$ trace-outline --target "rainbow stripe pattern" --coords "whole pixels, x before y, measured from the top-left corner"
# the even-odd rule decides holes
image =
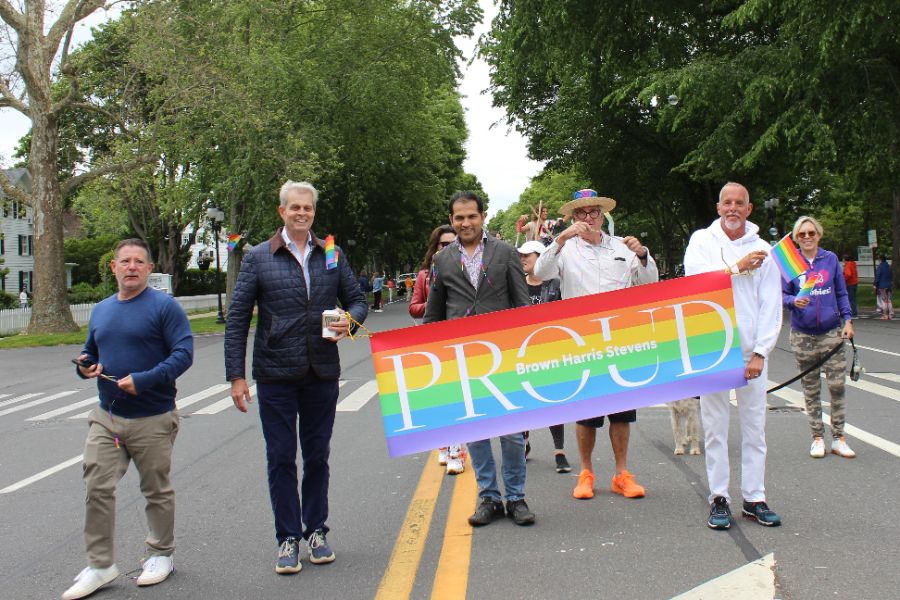
[[[330,270],[336,268],[338,263],[338,257],[335,246],[334,237],[333,235],[327,235],[325,242],[325,259],[326,269]]]
[[[242,238],[241,234],[228,234],[227,239],[227,252],[233,252]]]
[[[787,234],[778,242],[772,247],[771,254],[781,273],[783,279],[788,283],[808,271],[808,265],[791,239],[790,234]]]
[[[814,275],[807,275],[806,279],[802,285],[800,285],[798,292],[794,298],[799,298],[808,297],[812,291],[815,287],[818,281],[818,277]]]
[[[719,271],[606,293],[373,334],[370,339],[389,454],[397,457],[453,443],[466,442],[578,420],[745,385],[744,366],[736,323],[730,275]]]

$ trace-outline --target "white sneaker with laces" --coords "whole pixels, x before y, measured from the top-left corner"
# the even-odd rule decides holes
[[[143,562],[143,570],[141,574],[137,579],[137,585],[144,586],[155,585],[165,580],[174,570],[174,562],[171,556],[152,556]]]
[[[846,458],[855,458],[856,454],[848,445],[843,437],[833,439],[831,449],[831,453]]]
[[[452,475],[463,473],[465,469],[464,459],[460,445],[449,446],[449,452],[446,464],[446,470],[447,474]]]
[[[102,587],[112,582],[118,577],[119,573],[118,567],[114,564],[109,567],[103,568],[85,567],[74,579],[75,583],[62,594],[62,600],[75,600],[89,596]]]
[[[440,448],[438,458],[439,465],[444,466],[446,465],[448,460],[449,454],[449,448],[445,447],[446,448]]]
[[[815,437],[810,448],[810,456],[814,458],[823,458],[825,455],[825,447],[824,442],[822,437]]]

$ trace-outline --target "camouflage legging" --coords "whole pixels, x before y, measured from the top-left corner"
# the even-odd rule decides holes
[[[839,350],[822,365],[804,376],[801,380],[804,393],[806,408],[813,436],[824,437],[824,428],[822,415],[820,371],[824,368],[831,399],[831,423],[832,435],[836,438],[842,436],[845,422],[845,377],[847,362],[844,350]],[[801,372],[817,362],[841,341],[841,330],[837,328],[824,334],[812,335],[792,330],[790,334],[790,342],[796,358],[798,368]]]

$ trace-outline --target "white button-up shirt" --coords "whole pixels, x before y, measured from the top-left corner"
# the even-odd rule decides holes
[[[642,262],[619,238],[603,233],[599,244],[592,244],[577,236],[566,241],[561,249],[555,240],[539,257],[534,268],[535,276],[545,281],[555,278],[560,278],[562,298],[566,299],[615,290],[658,281],[658,268],[648,251],[646,267]]]
[[[293,241],[286,232],[286,228],[282,228],[282,238],[287,248],[302,267],[302,271],[306,286],[307,296],[309,299],[310,289],[309,260],[314,245],[312,239],[310,231],[307,235],[306,249],[305,253],[301,253],[300,249]]]

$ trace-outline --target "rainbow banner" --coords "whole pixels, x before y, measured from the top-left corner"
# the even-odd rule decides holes
[[[330,270],[336,268],[338,263],[338,257],[336,251],[334,237],[333,235],[328,235],[325,240],[325,259],[326,269]]]
[[[779,269],[784,280],[789,282],[807,272],[809,267],[807,263],[796,247],[791,239],[790,234],[787,234],[777,243],[772,248],[771,255]]]
[[[815,287],[819,280],[821,276],[816,274],[808,274],[803,284],[799,288],[798,292],[794,298],[801,298],[809,296]]]
[[[558,424],[746,385],[729,273],[713,272],[618,291],[373,334],[370,339],[389,454],[394,457],[445,446]]]

